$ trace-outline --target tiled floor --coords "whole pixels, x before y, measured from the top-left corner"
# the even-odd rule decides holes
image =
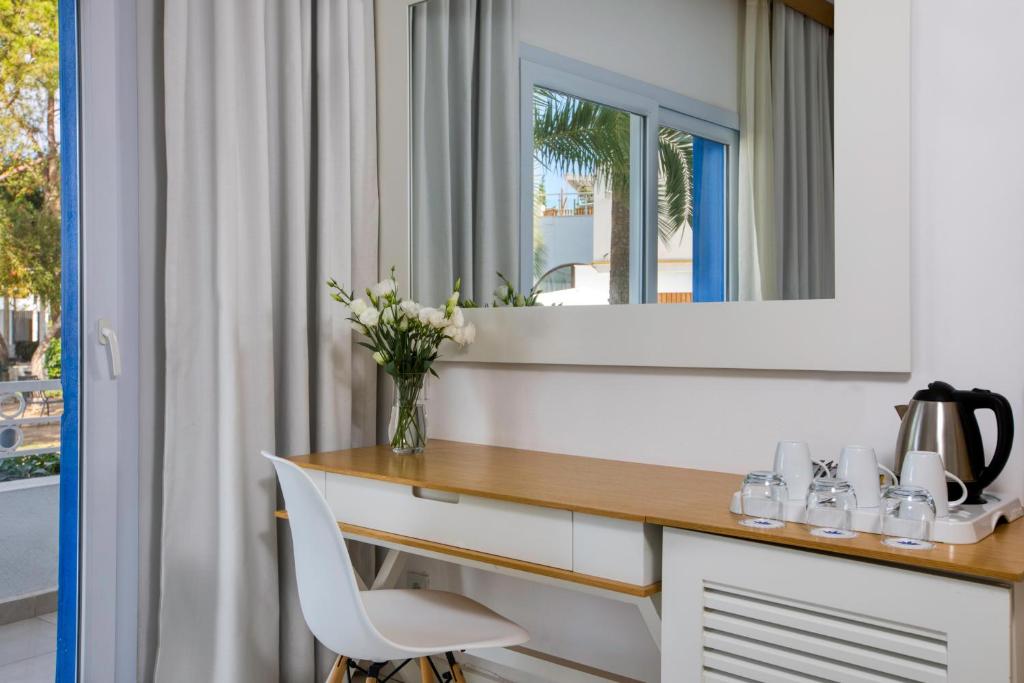
[[[54,680],[56,640],[56,614],[49,614],[0,626],[0,680],[4,683],[50,683]]]

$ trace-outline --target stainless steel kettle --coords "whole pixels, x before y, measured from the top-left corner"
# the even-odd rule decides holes
[[[1007,463],[1013,440],[1013,417],[1009,402],[1001,395],[982,389],[967,391],[957,390],[946,382],[936,381],[916,393],[908,405],[895,407],[902,420],[897,440],[895,455],[895,471],[900,474],[906,453],[915,450],[935,451],[942,455],[946,469],[964,481],[968,490],[967,503],[983,503],[982,491],[994,481]],[[986,464],[980,429],[974,414],[978,409],[991,409],[995,414],[997,425],[997,442],[991,462]]]

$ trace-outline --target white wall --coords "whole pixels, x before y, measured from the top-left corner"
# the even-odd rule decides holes
[[[521,42],[566,56],[733,111],[738,109],[738,68],[741,16],[739,0],[644,0],[638,3],[614,0],[517,0],[516,20]]]
[[[1017,33],[1024,22],[1024,6],[1012,0],[915,0],[913,7],[912,124],[912,221],[913,373],[909,375],[550,367],[509,367],[444,364],[431,392],[431,433],[438,437],[636,461],[739,472],[766,465],[776,439],[806,438],[818,456],[835,456],[842,445],[853,442],[873,444],[890,463],[898,422],[892,407],[935,378],[963,387],[987,387],[1008,396],[1019,424],[1024,420],[1024,270],[1024,141],[1018,133],[1024,114],[1024,91],[1017,87],[1024,46]],[[658,662],[639,618],[619,606],[548,589],[524,589],[521,583],[465,572],[461,580],[472,594],[518,618],[541,636],[533,646],[647,680],[654,678]],[[997,484],[998,490],[1024,495],[1024,449],[1019,435],[1012,460]],[[686,344],[686,339],[671,339],[666,344]]]

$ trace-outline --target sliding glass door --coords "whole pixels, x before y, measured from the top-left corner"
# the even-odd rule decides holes
[[[79,0],[78,36],[80,195],[78,266],[80,287],[78,327],[80,355],[80,441],[78,681],[133,681],[137,679],[136,658],[138,597],[139,351],[138,98],[136,3],[131,0]]]
[[[135,5],[128,0],[58,0],[60,21],[61,283],[60,371],[62,394],[58,636],[56,681],[135,681],[138,584],[138,346],[137,125]]]

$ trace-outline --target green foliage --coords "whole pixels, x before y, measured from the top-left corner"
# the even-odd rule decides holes
[[[44,354],[44,365],[47,377],[50,379],[57,379],[61,378],[61,338],[57,336],[51,339],[51,341]]]
[[[497,273],[502,284],[495,290],[491,304],[483,304],[467,299],[462,301],[461,307],[467,309],[496,307],[521,307],[544,306],[537,300],[542,291],[538,285],[525,294],[517,291],[513,283],[501,273]]]
[[[529,307],[543,305],[538,302],[538,297],[541,292],[535,287],[526,293],[518,292],[510,280],[500,273],[496,273],[503,283],[496,290],[493,303],[494,307]]]
[[[537,87],[534,94],[534,157],[546,169],[566,174],[593,175],[619,189],[628,185],[630,166],[630,115],[616,109]]]
[[[533,121],[535,160],[548,170],[566,174],[591,175],[607,184],[617,193],[628,194],[630,167],[630,114],[608,107],[538,87],[534,94]],[[659,131],[659,183],[658,222],[660,239],[666,243],[692,220],[693,199],[692,194],[692,136],[670,128],[661,127]]]
[[[55,319],[59,316],[60,234],[59,93],[57,3],[53,0],[0,0],[0,295],[19,297],[37,295],[50,306]]]
[[[15,297],[39,296],[42,301],[50,304],[55,313],[59,312],[60,298],[60,267],[61,247],[60,218],[44,209],[41,196],[36,194],[11,197],[6,187],[0,186],[0,294]]]
[[[678,231],[682,237],[682,228],[692,224],[693,206],[693,136],[674,129],[662,127],[659,132],[658,208],[657,212],[659,237],[666,245]]]
[[[36,477],[56,475],[60,473],[60,463],[59,454],[41,454],[43,455],[19,456],[0,459],[0,482]]]

